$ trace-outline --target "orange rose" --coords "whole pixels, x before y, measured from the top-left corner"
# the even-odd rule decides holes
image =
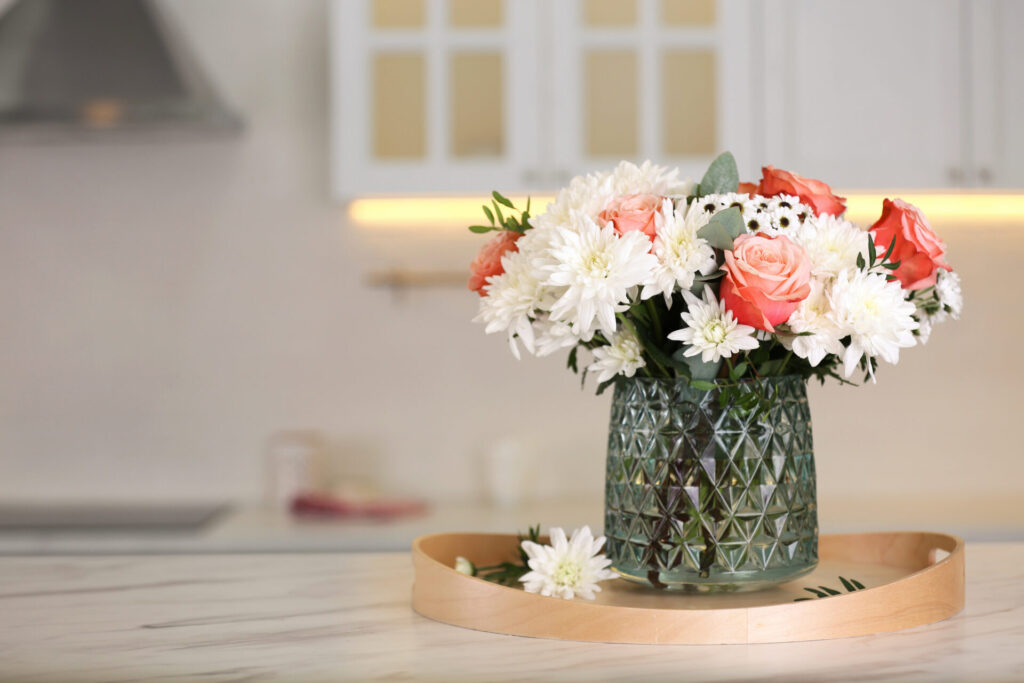
[[[745,182],[740,182],[738,185],[737,192],[741,194],[746,194],[751,196],[760,193],[760,188],[758,184]]]
[[[661,206],[663,198],[657,195],[645,194],[634,194],[617,197],[610,201],[606,207],[599,215],[600,225],[604,225],[611,222],[618,233],[622,235],[632,231],[641,231],[653,240],[656,232],[655,215]]]
[[[517,251],[516,241],[523,234],[514,231],[502,230],[483,246],[469,268],[471,273],[467,286],[469,290],[477,292],[481,297],[486,296],[484,289],[488,277],[502,274],[504,270],[501,260],[505,253]]]
[[[762,168],[762,179],[760,185],[760,194],[767,196],[785,194],[798,196],[802,202],[812,207],[816,215],[829,214],[839,216],[845,211],[845,198],[835,195],[829,186],[821,181],[803,177],[791,172],[775,168],[769,165]]]
[[[882,216],[868,230],[873,233],[878,253],[883,255],[895,238],[896,242],[889,261],[901,263],[892,274],[900,281],[903,288],[909,290],[923,289],[935,285],[939,267],[952,272],[951,267],[944,260],[946,246],[930,227],[924,215],[914,206],[899,199],[884,199]]]
[[[732,251],[725,251],[725,265],[726,275],[722,282],[720,296],[739,323],[774,333],[774,326],[788,320],[799,303],[810,294],[811,261],[805,250],[785,236],[772,237],[760,234],[743,234],[735,239]]]

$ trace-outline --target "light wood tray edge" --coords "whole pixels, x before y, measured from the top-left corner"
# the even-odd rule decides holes
[[[471,545],[482,563],[506,554],[514,534],[434,534],[418,537],[411,546],[414,568],[413,609],[429,619],[476,630],[523,636],[594,642],[672,644],[764,643],[839,638],[895,631],[937,622],[957,614],[964,606],[964,541],[956,536],[930,532],[888,532],[821,536],[820,556],[875,562],[904,568],[913,573],[885,585],[825,599],[775,605],[729,609],[693,609],[679,610],[605,605],[540,596],[460,574],[452,568],[456,548]],[[938,550],[949,552],[948,556],[935,562]],[[434,558],[447,557],[449,565]]]

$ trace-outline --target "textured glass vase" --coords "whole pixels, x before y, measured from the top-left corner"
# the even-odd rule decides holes
[[[816,488],[811,426],[805,381],[794,375],[742,383],[738,395],[754,392],[771,398],[769,411],[737,409],[735,396],[722,408],[719,391],[696,390],[683,380],[633,378],[617,382],[611,412],[606,481],[605,535],[613,569],[626,578],[660,588],[699,591],[756,590],[791,580],[811,571],[818,562]]]

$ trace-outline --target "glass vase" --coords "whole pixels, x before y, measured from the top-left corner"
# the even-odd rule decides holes
[[[627,579],[659,588],[701,592],[755,590],[789,581],[810,572],[817,564],[817,512],[811,422],[804,380],[796,375],[744,382],[722,397],[722,387],[706,391],[693,388],[684,380],[634,378],[618,381],[613,398],[608,445],[605,518],[606,551],[614,569]],[[742,407],[754,401],[742,397],[755,392],[760,400],[753,408]]]

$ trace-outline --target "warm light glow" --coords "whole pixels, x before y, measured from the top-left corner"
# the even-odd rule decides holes
[[[852,220],[866,226],[880,216],[882,199],[899,197],[919,208],[933,221],[978,222],[1009,221],[1014,219],[1024,222],[1024,194],[1001,193],[933,193],[911,191],[879,193],[875,192],[839,193],[847,197],[847,216]],[[349,217],[357,226],[375,229],[431,228],[440,230],[465,229],[468,225],[482,223],[485,219],[480,207],[488,197],[418,197],[366,198],[353,201],[349,208]],[[548,195],[532,196],[532,207],[534,214],[541,212],[554,197]],[[519,207],[525,206],[526,197],[509,197]]]

